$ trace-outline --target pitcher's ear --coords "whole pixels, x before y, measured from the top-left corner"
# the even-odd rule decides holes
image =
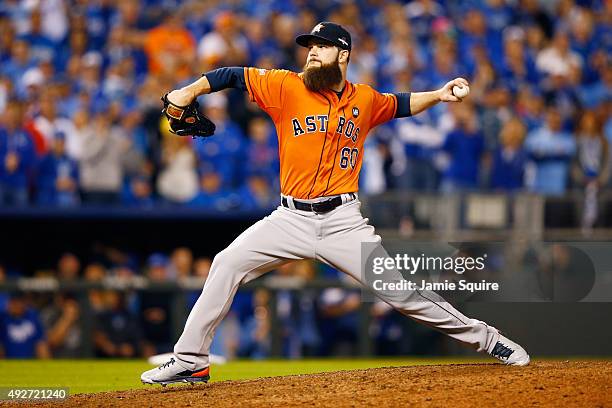
[[[339,58],[339,62],[344,62],[348,63],[350,59],[350,52],[347,50],[340,50]]]

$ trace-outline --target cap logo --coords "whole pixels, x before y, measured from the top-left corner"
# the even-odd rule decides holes
[[[315,26],[312,30],[312,33],[314,33],[318,32],[325,27],[324,26],[322,23],[319,23],[319,24]]]
[[[338,38],[338,42],[339,41],[343,44],[348,47],[348,42],[343,38]]]

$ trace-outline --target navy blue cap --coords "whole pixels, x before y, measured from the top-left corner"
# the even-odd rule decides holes
[[[148,259],[148,263],[149,267],[164,267],[168,264],[168,260],[166,256],[160,253],[154,253],[150,255]]]
[[[332,44],[342,49],[349,50],[350,52],[352,45],[351,36],[349,32],[340,25],[332,22],[321,22],[314,27],[309,34],[303,34],[296,37],[296,43],[304,47],[308,47],[310,42],[313,40],[322,40]]]

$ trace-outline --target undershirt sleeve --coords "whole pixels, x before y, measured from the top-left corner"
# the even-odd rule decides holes
[[[222,67],[208,72],[202,75],[207,77],[211,87],[211,92],[219,91],[228,88],[236,88],[243,91],[247,91],[244,72],[244,68],[240,67]]]
[[[397,101],[397,110],[396,108],[395,118],[407,117],[411,116],[410,102],[410,98],[411,94],[410,92],[406,93],[395,93]]]

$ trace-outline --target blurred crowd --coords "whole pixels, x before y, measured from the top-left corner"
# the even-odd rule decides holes
[[[294,45],[295,34],[309,31],[321,19],[341,23],[351,31],[354,45],[348,71],[350,81],[370,84],[382,92],[435,90],[454,77],[464,76],[471,82],[471,94],[462,104],[443,104],[413,118],[396,120],[373,131],[367,143],[361,190],[369,195],[391,190],[441,191],[445,192],[479,190],[512,191],[525,190],[548,195],[562,195],[570,188],[587,189],[592,196],[609,184],[612,108],[612,2],[601,0],[464,0],[416,0],[405,2],[374,0],[316,2],[267,0],[260,2],[233,1],[123,0],[4,0],[0,6],[0,205],[76,206],[82,204],[149,206],[168,203],[222,210],[268,208],[278,202],[278,149],[273,125],[240,91],[232,90],[202,97],[203,110],[217,125],[217,136],[203,141],[172,136],[160,114],[160,96],[219,66],[253,66],[301,71],[307,51]]]
[[[176,332],[200,294],[201,290],[169,292],[144,290],[88,289],[82,291],[43,293],[0,293],[0,358],[80,358],[86,356],[121,358],[146,357],[171,351],[179,333]],[[293,358],[308,356],[357,355],[359,349],[361,294],[357,288],[353,290],[338,287],[320,289],[278,290],[272,303],[270,289],[239,290],[229,313],[217,331],[212,347],[212,353],[227,358],[243,357],[264,358],[272,354],[273,325],[280,333],[282,356]],[[65,253],[59,259],[55,268],[36,272],[34,278],[53,277],[65,282],[82,281],[99,284],[130,280],[138,277],[147,278],[154,284],[174,283],[189,278],[197,280],[199,289],[207,278],[211,264],[210,257],[195,257],[190,249],[181,246],[169,254],[151,253],[141,267],[114,251],[106,253],[111,258],[95,257],[87,263],[71,253]],[[368,334],[374,340],[375,352],[386,355],[413,352],[421,353],[435,351],[438,344],[429,340],[439,338],[430,333],[426,341],[416,344],[408,334],[406,320],[384,303],[365,304],[371,317]],[[333,269],[307,261],[300,261],[282,266],[267,276],[298,278],[305,283],[319,277],[338,282],[348,278]],[[20,275],[14,271],[5,270],[0,264],[0,283]]]

